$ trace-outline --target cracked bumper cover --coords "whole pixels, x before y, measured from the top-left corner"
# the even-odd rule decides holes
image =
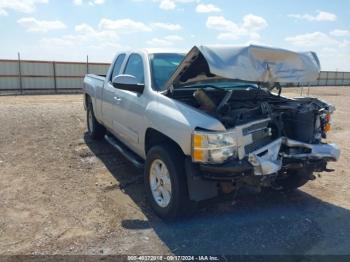
[[[332,161],[337,161],[340,155],[340,151],[336,144],[310,144],[301,142],[283,137],[278,139],[255,151],[248,154],[247,158],[240,161],[231,161],[225,164],[219,165],[200,165],[200,169],[203,173],[207,174],[206,177],[214,179],[217,178],[223,178],[225,177],[230,178],[240,176],[244,174],[252,173],[258,176],[274,174],[280,171],[282,167],[283,158],[287,158],[292,160],[313,161],[317,160]],[[291,148],[305,148],[309,153],[293,154],[282,154],[280,151],[282,145]]]
[[[266,175],[275,173],[279,171],[282,167],[282,158],[286,158],[300,160],[316,160],[337,161],[340,155],[340,151],[336,144],[311,144],[305,143],[282,137],[263,147],[253,152],[248,155],[248,160],[254,167],[254,175]],[[284,145],[290,148],[302,148],[307,149],[310,153],[294,154],[280,154],[280,149],[282,145]]]

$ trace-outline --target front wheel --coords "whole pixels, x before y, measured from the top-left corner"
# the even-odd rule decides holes
[[[176,148],[170,145],[164,145],[151,148],[147,154],[144,177],[145,179],[145,186],[147,197],[153,209],[158,216],[167,219],[171,219],[183,215],[189,203],[186,179],[183,161],[184,161],[183,156]]]

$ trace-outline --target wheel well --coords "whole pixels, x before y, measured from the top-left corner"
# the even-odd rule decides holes
[[[91,102],[91,99],[89,95],[87,94],[85,94],[84,97],[84,106],[87,111],[87,109],[88,107]]]
[[[167,136],[156,130],[152,128],[148,128],[146,132],[145,139],[145,154],[147,154],[147,153],[153,146],[163,144],[170,144],[172,145],[183,154],[183,152],[180,146],[173,140]]]

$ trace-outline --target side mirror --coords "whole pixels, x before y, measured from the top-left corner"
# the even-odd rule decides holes
[[[135,77],[131,75],[119,75],[115,77],[114,77],[112,81],[113,86],[116,88],[120,89],[134,92],[139,93],[143,93],[144,88],[144,84],[139,84],[136,78],[137,77]]]

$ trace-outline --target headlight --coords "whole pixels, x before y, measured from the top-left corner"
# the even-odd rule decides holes
[[[211,163],[222,163],[229,158],[233,156],[237,156],[237,144],[234,137],[234,133],[222,132],[212,132],[198,131],[194,131],[192,135],[192,159],[194,162]]]

